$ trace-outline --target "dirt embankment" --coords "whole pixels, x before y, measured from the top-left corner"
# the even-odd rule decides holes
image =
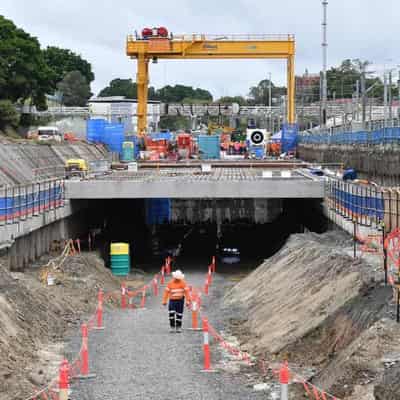
[[[292,365],[307,372],[313,383],[332,391],[340,398],[371,398],[375,386],[379,385],[385,372],[396,367],[400,357],[397,349],[400,343],[400,333],[390,315],[391,290],[381,285],[380,278],[383,274],[377,266],[372,266],[359,259],[354,260],[347,255],[349,243],[345,236],[332,232],[321,236],[310,234],[292,236],[284,248],[233,288],[226,296],[226,304],[231,307],[237,307],[243,319],[237,323],[236,332],[240,337],[245,348],[268,359],[288,357]]]
[[[63,266],[61,272],[58,276],[58,284],[54,286],[47,286],[40,281],[38,268],[33,268],[23,273],[11,273],[0,264],[0,400],[23,399],[32,394],[35,389],[45,384],[56,375],[59,363],[64,354],[63,339],[67,331],[74,329],[79,329],[79,317],[93,312],[96,307],[96,295],[99,288],[109,291],[119,287],[119,283],[104,266],[102,260],[90,253],[80,256],[69,257]]]

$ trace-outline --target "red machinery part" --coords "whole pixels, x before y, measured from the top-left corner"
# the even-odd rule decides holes
[[[168,37],[168,32],[167,28],[163,27],[159,27],[157,30],[158,36],[163,37]]]
[[[152,29],[150,28],[144,28],[142,31],[142,37],[145,38],[147,37],[152,36]]]

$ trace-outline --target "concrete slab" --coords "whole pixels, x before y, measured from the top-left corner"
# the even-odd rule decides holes
[[[146,181],[138,180],[115,180],[65,181],[65,198],[70,199],[102,199],[178,198],[270,198],[324,198],[324,182],[318,179],[298,178],[273,178],[258,180],[228,180],[216,181],[204,179],[192,180],[183,179]]]

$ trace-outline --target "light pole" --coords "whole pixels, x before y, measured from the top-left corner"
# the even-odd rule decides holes
[[[328,46],[327,37],[327,12],[328,0],[322,0],[323,11],[322,34],[322,53],[323,61],[322,59],[323,64],[322,79],[322,107],[321,114],[322,124],[325,128],[327,120],[327,50]]]
[[[272,133],[272,75],[270,71],[269,74],[269,129]]]

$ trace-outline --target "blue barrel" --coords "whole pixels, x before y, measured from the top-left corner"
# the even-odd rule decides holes
[[[203,159],[220,159],[220,137],[217,135],[210,136],[208,135],[199,135],[198,139],[200,158]]]
[[[251,156],[255,157],[257,159],[263,159],[265,154],[265,150],[264,146],[251,146],[250,151]]]
[[[139,140],[138,136],[134,135],[127,135],[129,136],[125,136],[125,141],[129,141],[134,143],[134,158],[137,159],[139,158],[140,152]]]
[[[132,141],[124,141],[122,145],[122,150],[121,161],[124,162],[131,162],[135,160],[135,143]]]
[[[104,130],[107,123],[104,119],[90,119],[88,120],[87,121],[87,129],[86,133],[87,141],[95,143],[102,142],[104,133]]]
[[[104,142],[107,146],[111,152],[115,152],[122,153],[122,144],[125,140],[124,129],[124,124],[107,124],[104,129]]]

